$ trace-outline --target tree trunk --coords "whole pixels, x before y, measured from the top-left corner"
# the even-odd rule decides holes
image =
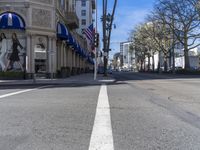
[[[167,57],[165,53],[164,58],[164,71],[167,72],[168,66],[167,61]]]
[[[154,73],[155,70],[155,63],[154,54],[153,52],[152,61],[152,67]]]
[[[148,54],[148,70],[150,73],[150,54]]]
[[[140,66],[141,64],[140,68],[140,71],[143,71],[143,61],[141,59],[140,63],[141,61]]]
[[[159,54],[158,67],[158,73],[161,73],[162,72],[161,67],[161,52],[159,50]]]
[[[169,65],[170,69],[172,65],[172,57],[173,53],[172,55],[172,49],[170,49],[169,58]]]
[[[173,63],[173,69],[172,70],[174,75],[175,73],[175,57],[174,46],[172,50]]]
[[[146,70],[146,60],[145,59],[143,60],[144,66],[144,73]]]
[[[190,69],[190,65],[189,58],[188,50],[186,48],[184,51],[185,65],[185,69],[188,70]]]
[[[186,70],[189,70],[190,68],[189,56],[188,51],[189,53],[188,48],[188,40],[185,36],[184,43],[184,54],[185,62],[185,66],[184,66]]]

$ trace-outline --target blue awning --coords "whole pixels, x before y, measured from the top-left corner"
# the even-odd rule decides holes
[[[85,59],[87,56],[87,54],[85,49],[82,49],[82,55]]]
[[[81,57],[84,57],[84,51],[80,46],[80,53]]]
[[[58,23],[57,26],[57,34],[58,38],[64,39],[65,40],[69,40],[69,33],[67,27],[61,23]]]
[[[25,30],[25,28],[26,26],[24,21],[22,17],[14,13],[8,12],[4,12],[6,13],[0,14],[0,29],[16,29]]]
[[[72,33],[69,33],[69,37],[68,44],[72,46],[73,46],[74,40],[74,39],[71,34]]]
[[[88,62],[93,65],[94,65],[94,62],[91,56],[88,56]]]
[[[78,51],[79,45],[77,41],[75,39],[74,43],[74,47],[73,45],[75,51],[78,53]]]
[[[82,56],[82,52],[81,47],[82,46],[78,45],[78,52],[80,56]]]

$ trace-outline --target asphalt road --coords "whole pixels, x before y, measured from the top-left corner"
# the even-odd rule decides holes
[[[111,111],[112,122],[115,147],[115,150],[166,150],[200,150],[200,78],[194,77],[190,77],[184,78],[184,76],[171,76],[147,74],[131,73],[119,73],[114,75],[120,85],[113,85],[108,88]]]
[[[196,76],[172,76],[123,72],[113,73],[114,82],[110,82],[95,84],[91,84],[82,83],[39,86],[34,85],[8,86],[0,87],[0,150],[115,150],[200,150],[200,79]]]

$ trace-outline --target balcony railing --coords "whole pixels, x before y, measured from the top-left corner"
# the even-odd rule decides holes
[[[76,12],[67,12],[66,15],[66,20],[69,27],[69,28],[74,29],[78,28],[79,26],[79,20],[77,14],[76,16]]]

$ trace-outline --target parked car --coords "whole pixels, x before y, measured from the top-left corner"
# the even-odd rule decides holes
[[[175,67],[175,70],[182,70],[184,68],[180,67]]]

